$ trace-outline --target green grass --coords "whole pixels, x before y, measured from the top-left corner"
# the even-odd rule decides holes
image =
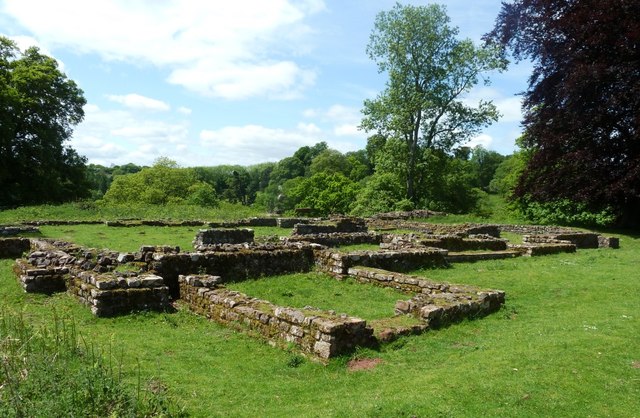
[[[507,300],[503,309],[486,317],[398,340],[376,350],[362,349],[351,356],[332,359],[327,366],[299,358],[298,352],[282,350],[197,316],[178,305],[178,313],[144,313],[108,319],[92,317],[89,310],[64,293],[49,297],[23,293],[11,270],[12,260],[0,260],[0,306],[20,312],[36,329],[53,323],[53,308],[61,317],[72,318],[80,335],[97,347],[111,347],[122,361],[123,383],[135,391],[139,375],[145,386],[162,387],[192,415],[200,417],[216,416],[461,417],[594,416],[637,417],[640,406],[640,283],[637,271],[640,238],[623,232],[620,249],[579,250],[574,254],[454,264],[451,269],[419,271],[415,273],[434,280],[506,290]],[[286,276],[232,285],[246,286],[247,293],[281,304],[318,305],[325,299],[335,311],[371,318],[387,315],[382,307],[395,299],[369,286],[329,280],[313,274]],[[375,356],[383,361],[373,370],[352,372],[347,369],[347,360]],[[162,234],[154,244],[180,245],[161,227]],[[107,232],[123,230],[122,247],[133,228],[110,228]],[[99,242],[113,244],[108,237],[101,237]],[[52,236],[59,232],[43,229]]]
[[[371,286],[364,286],[351,279],[338,281],[325,274],[314,273],[294,274],[240,282],[230,284],[226,287],[242,292],[250,296],[267,300],[277,305],[300,308],[311,306],[325,310],[335,310],[338,314],[345,313],[367,320],[378,319],[393,316],[395,302],[400,299],[410,299],[409,295],[391,289]]]
[[[218,208],[206,208],[198,206],[180,205],[142,205],[138,204],[126,205],[98,205],[92,202],[69,203],[58,205],[48,205],[21,207],[16,209],[0,211],[0,224],[19,223],[25,221],[48,220],[64,220],[97,221],[126,219],[171,220],[200,220],[207,221],[239,219],[254,216],[265,215],[256,209],[238,204],[232,204],[223,200]]]

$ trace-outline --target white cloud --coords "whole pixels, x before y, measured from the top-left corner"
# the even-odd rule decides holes
[[[189,115],[192,113],[192,109],[191,109],[187,107],[181,106],[177,108],[177,110],[178,112],[184,115]]]
[[[107,98],[112,101],[123,105],[129,108],[139,110],[164,111],[170,110],[170,106],[165,102],[140,95],[136,94],[128,94],[126,95],[108,95]]]
[[[358,129],[358,125],[354,124],[342,124],[335,127],[333,132],[337,136],[347,136],[362,137],[366,137],[367,135],[363,130]]]
[[[491,148],[492,142],[493,144],[493,139],[490,135],[486,134],[480,134],[472,139],[464,145],[470,147],[482,146],[483,148],[487,149]]]
[[[91,163],[107,165],[133,162],[137,164],[151,164],[158,156],[167,156],[171,158],[182,155],[185,148],[189,146],[189,130],[187,121],[179,120],[175,121],[154,119],[140,116],[129,110],[103,110],[94,104],[86,104],[85,109],[85,120],[76,128],[70,145],[77,150],[79,154],[87,157]]]
[[[470,92],[462,101],[469,106],[476,106],[480,100],[486,101],[491,100],[502,115],[499,122],[505,123],[520,122],[523,117],[521,108],[522,104],[522,96],[506,96],[501,92],[494,88],[488,87],[477,87]]]
[[[316,135],[303,129],[287,130],[270,128],[258,125],[246,125],[244,126],[230,126],[215,130],[203,130],[200,134],[201,144],[210,151],[210,164],[216,164],[235,163],[247,165],[268,161],[276,161],[292,154],[299,148],[306,145],[310,146],[320,141]]]
[[[238,0],[230,2],[178,1],[155,2],[150,0],[133,2],[122,0],[95,3],[79,0],[42,1],[38,0],[6,0],[1,7],[3,11],[32,33],[35,38],[52,50],[58,47],[75,50],[80,53],[97,53],[105,59],[150,64],[169,69],[168,81],[204,95],[234,99],[261,96],[284,98],[296,97],[304,87],[314,83],[314,71],[303,68],[289,58],[308,50],[307,40],[310,30],[304,22],[308,16],[325,10],[324,2],[320,0],[295,1],[291,0]]]

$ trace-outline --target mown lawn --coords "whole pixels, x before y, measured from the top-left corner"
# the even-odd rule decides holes
[[[19,311],[34,324],[50,324],[54,313],[74,320],[80,334],[122,363],[125,379],[135,389],[139,368],[144,387],[163,387],[193,416],[346,416],[421,417],[446,416],[464,417],[589,416],[634,417],[640,410],[640,274],[637,269],[640,247],[638,236],[621,235],[621,249],[580,250],[575,254],[458,264],[449,269],[420,271],[416,273],[435,280],[506,290],[507,300],[503,310],[483,318],[464,322],[418,336],[404,337],[377,350],[363,349],[348,357],[333,359],[326,366],[309,360],[300,361],[295,349],[287,351],[223,327],[187,312],[180,304],[176,313],[146,313],[99,320],[67,295],[42,296],[23,293],[11,271],[11,260],[0,260],[0,312]],[[296,286],[296,280],[284,277],[285,289],[256,282],[239,283],[243,290],[279,294],[279,303],[300,296],[300,304],[328,292],[342,295],[338,311],[366,312],[396,297],[369,291],[365,286],[350,282],[323,281],[317,278]],[[351,358],[377,357],[383,361],[371,370],[349,371],[347,363]],[[100,241],[110,247],[109,234]],[[154,233],[151,228],[144,231],[147,238]],[[193,239],[186,230],[183,239]],[[315,294],[312,287],[324,287]],[[43,230],[49,236],[58,232]]]

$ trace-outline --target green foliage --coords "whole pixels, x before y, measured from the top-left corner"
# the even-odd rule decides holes
[[[422,6],[402,5],[398,3],[392,10],[377,15],[367,50],[369,57],[377,63],[380,72],[387,72],[389,76],[386,88],[376,99],[365,101],[361,126],[365,131],[374,131],[379,135],[372,145],[373,149],[380,150],[381,138],[393,139],[403,143],[404,147],[395,147],[397,164],[394,171],[406,184],[406,198],[417,204],[420,199],[420,190],[426,177],[421,173],[426,168],[423,158],[425,150],[436,149],[447,152],[499,118],[497,108],[489,101],[480,101],[476,107],[469,106],[459,99],[477,84],[483,73],[504,68],[505,63],[494,48],[476,47],[470,39],[457,40],[458,28],[448,26],[450,21],[443,6],[436,5]],[[371,156],[377,168],[379,157],[378,153]],[[488,85],[488,78],[483,78],[484,83]]]
[[[506,157],[494,151],[485,150],[482,146],[477,146],[471,150],[471,157],[469,162],[473,171],[473,186],[484,190],[488,190],[497,169]]]
[[[367,179],[364,185],[358,193],[355,202],[352,214],[359,216],[369,216],[378,213],[390,212],[397,209],[398,203],[402,201],[404,207],[407,201],[403,200],[405,194],[403,185],[395,174],[389,173],[382,173],[380,174],[375,174]]]
[[[303,179],[302,179],[286,194],[297,207],[311,208],[314,216],[325,216],[331,214],[345,214],[349,213],[358,192],[358,185],[340,173],[330,174],[322,172]]]
[[[156,205],[189,203],[190,204],[200,204],[204,206],[215,207],[218,203],[213,187],[196,179],[194,171],[190,169],[178,168],[174,161],[164,158],[159,158],[152,167],[145,168],[136,173],[116,177],[102,199],[108,204],[119,204],[136,203]]]
[[[517,184],[519,178],[523,172],[527,162],[527,153],[523,151],[514,153],[513,155],[507,157],[499,164],[495,170],[494,176],[489,185],[489,191],[500,194],[504,196],[510,196]]]
[[[55,59],[42,54],[34,46],[21,53],[13,41],[0,36],[0,185],[0,207],[42,203],[68,201],[89,196],[89,186],[85,174],[85,158],[80,156],[65,143],[72,137],[73,127],[82,121],[84,116],[83,107],[86,103],[82,90],[60,70]]]
[[[538,202],[525,198],[518,199],[516,206],[523,216],[534,223],[543,224],[575,226],[587,227],[590,226],[598,226],[602,227],[611,226],[617,218],[611,209],[606,209],[595,212],[589,210],[586,204],[574,202],[568,199],[562,199],[551,202]]]
[[[325,172],[328,173],[340,173],[348,177],[350,171],[349,162],[346,156],[336,150],[331,149],[327,149],[316,156],[311,162],[309,169],[310,174],[312,175]]]

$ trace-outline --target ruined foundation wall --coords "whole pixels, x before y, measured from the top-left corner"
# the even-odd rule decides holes
[[[21,257],[23,253],[29,251],[31,247],[30,240],[26,238],[0,238],[0,258],[14,258]]]
[[[303,351],[323,359],[327,359],[351,351],[358,346],[368,346],[374,344],[373,331],[362,319],[345,316],[337,316],[324,311],[313,309],[298,309],[278,306],[266,301],[249,297],[241,293],[222,288],[210,287],[215,281],[202,280],[201,276],[185,276],[181,275],[179,279],[181,298],[186,301],[192,311],[220,323],[251,330],[270,340],[280,344],[294,343]]]
[[[404,272],[429,267],[435,267],[446,266],[447,262],[445,258],[447,254],[447,250],[424,248],[426,249],[412,249],[401,251],[384,250],[382,251],[356,251],[348,253],[341,253],[336,251],[326,250],[322,250],[316,251],[315,260],[319,269],[330,274],[339,275],[347,275],[349,268],[356,266],[361,266],[370,267],[399,272]]]
[[[180,274],[188,274],[203,273],[220,276],[223,282],[233,281],[292,273],[311,271],[314,265],[313,249],[306,248],[285,248],[270,250],[249,250],[202,252],[174,254],[154,254],[150,268],[165,279],[166,285],[170,287],[173,296],[178,298],[179,294],[178,278]]]
[[[67,292],[75,297],[82,303],[90,307],[93,314],[99,317],[109,317],[144,310],[157,310],[161,311],[169,307],[169,288],[165,285],[162,277],[150,274],[146,274],[138,276],[121,277],[111,274],[98,274],[89,272],[70,273],[67,282]]]
[[[382,241],[382,235],[378,234],[363,232],[358,233],[322,233],[303,235],[293,235],[286,238],[286,242],[299,241],[313,243],[323,245],[329,247],[333,247],[345,245],[368,244],[379,245]]]

